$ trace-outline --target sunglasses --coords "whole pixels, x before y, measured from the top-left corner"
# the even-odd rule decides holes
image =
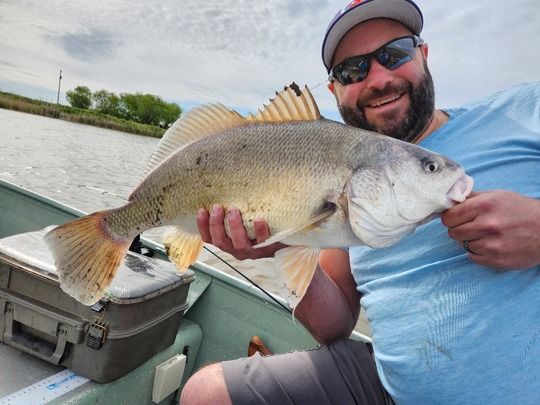
[[[346,59],[332,68],[329,73],[328,81],[336,80],[343,86],[353,83],[361,82],[367,77],[370,67],[370,61],[372,57],[376,57],[380,64],[390,70],[394,70],[405,63],[415,58],[415,47],[425,44],[423,39],[415,35],[401,37],[393,40],[385,44],[376,50],[368,54],[351,57]]]

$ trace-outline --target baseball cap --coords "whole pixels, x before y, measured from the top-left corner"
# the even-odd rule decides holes
[[[326,31],[322,47],[322,58],[327,71],[330,71],[332,59],[338,44],[344,35],[352,28],[361,22],[376,18],[386,18],[395,20],[400,22],[409,28],[414,34],[419,35],[423,27],[423,16],[418,6],[412,0],[353,0],[335,14]]]

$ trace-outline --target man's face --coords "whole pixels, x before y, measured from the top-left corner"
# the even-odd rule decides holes
[[[424,131],[432,119],[434,111],[434,88],[432,78],[427,67],[427,45],[416,49],[416,58],[391,71],[382,66],[374,57],[371,61],[369,73],[363,81],[342,86],[337,80],[328,85],[334,93],[341,116],[347,124],[385,134],[401,140],[412,142]],[[393,39],[412,34],[405,26],[393,20],[377,19],[367,21],[352,28],[339,43],[333,58],[333,66],[347,58],[371,52]]]

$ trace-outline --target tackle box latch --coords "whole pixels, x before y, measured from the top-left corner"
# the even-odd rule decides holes
[[[99,314],[103,312],[108,302],[107,300],[101,299],[89,308],[95,313]]]
[[[105,299],[101,299],[89,308],[93,311],[94,318],[96,319],[89,327],[87,338],[87,346],[97,351],[102,347],[105,341],[107,334],[107,328],[108,324],[103,321],[105,314],[105,310],[109,300]]]
[[[101,349],[105,340],[107,333],[107,323],[102,321],[96,321],[89,326],[87,341],[87,346],[95,350]]]

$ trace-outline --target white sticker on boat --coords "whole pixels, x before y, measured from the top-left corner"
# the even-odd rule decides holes
[[[20,390],[3,398],[0,398],[0,405],[12,405],[27,404],[38,405],[45,404],[62,395],[76,388],[91,380],[81,376],[68,369],[67,369]]]

